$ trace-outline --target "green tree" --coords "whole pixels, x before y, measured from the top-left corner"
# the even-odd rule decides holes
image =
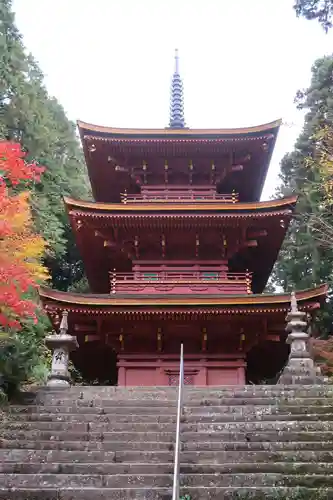
[[[332,27],[333,9],[333,0],[296,0],[294,7],[298,16],[301,16],[309,20],[317,20],[322,26],[326,32]]]
[[[274,281],[286,291],[307,288],[325,282],[332,284],[333,262],[333,245],[322,244],[314,221],[323,220],[322,208],[327,197],[323,182],[321,163],[318,155],[321,150],[321,142],[318,135],[324,130],[333,130],[333,56],[327,56],[316,61],[312,68],[312,79],[309,88],[298,92],[296,98],[297,108],[306,112],[303,130],[296,142],[294,151],[285,155],[281,163],[280,185],[278,191],[278,195],[287,195],[295,191],[299,196],[296,213],[283,246],[277,263],[274,270]],[[322,318],[322,325],[330,329],[333,302],[331,299]],[[325,223],[333,227],[333,216],[330,209],[325,214]]]
[[[31,200],[35,230],[41,233],[48,244],[45,262],[51,277],[51,285],[62,290],[81,288],[86,280],[82,263],[77,251],[63,202],[64,195],[86,199],[90,199],[90,190],[81,148],[76,135],[75,125],[68,120],[63,109],[56,99],[49,96],[43,82],[43,74],[32,56],[26,53],[21,36],[15,24],[11,0],[0,0],[0,138],[19,142],[28,155],[28,160],[33,160],[46,168],[41,183],[33,185]],[[9,393],[16,389],[18,384],[29,377],[41,381],[45,376],[49,360],[49,353],[44,347],[44,334],[50,330],[51,326],[45,314],[40,309],[38,323],[26,322],[19,333],[11,335],[10,341],[0,346],[0,385]]]

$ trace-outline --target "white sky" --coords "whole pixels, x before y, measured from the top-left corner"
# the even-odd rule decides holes
[[[333,51],[333,32],[326,35],[317,23],[297,19],[292,8],[295,0],[38,0],[14,0],[13,4],[18,27],[23,35],[26,48],[33,53],[45,75],[48,92],[59,100],[72,120],[81,119],[95,124],[124,127],[165,127],[168,123],[169,91],[174,62],[174,49],[178,47],[180,54],[180,69],[185,89],[185,113],[187,125],[194,128],[235,127],[256,125],[282,117],[285,124],[281,129],[262,198],[268,199],[275,190],[280,158],[291,148],[302,127],[303,115],[296,110],[293,100],[297,89],[308,87],[313,60]]]

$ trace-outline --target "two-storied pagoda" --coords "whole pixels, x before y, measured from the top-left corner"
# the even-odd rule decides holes
[[[127,386],[173,385],[177,383],[180,343],[185,345],[185,384],[205,385],[240,384],[271,378],[283,367],[288,355],[285,330],[285,315],[289,308],[290,296],[282,294],[262,294],[286,233],[296,202],[296,197],[260,202],[260,197],[281,121],[249,128],[198,130],[186,128],[183,110],[183,90],[176,57],[176,67],[172,82],[170,123],[167,129],[144,130],[107,128],[80,122],[78,124],[95,202],[85,202],[66,198],[65,203],[91,289],[91,294],[66,293],[44,288],[40,290],[41,300],[54,326],[58,330],[63,311],[68,311],[68,333],[77,337],[79,348],[72,354],[74,362],[86,378]],[[325,286],[297,293],[299,308],[311,314],[318,308],[326,293]]]

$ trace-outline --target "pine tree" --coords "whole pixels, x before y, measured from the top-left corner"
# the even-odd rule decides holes
[[[327,31],[332,27],[333,11],[333,0],[296,0],[294,7],[298,16],[302,16],[309,20],[317,20],[323,27]]]
[[[296,216],[291,226],[274,270],[274,277],[277,284],[287,291],[306,288],[325,282],[331,284],[333,268],[333,246],[322,245],[311,221],[322,217],[322,207],[325,203],[327,194],[323,186],[323,174],[319,157],[321,144],[317,137],[325,130],[333,131],[333,56],[327,56],[316,61],[312,68],[312,79],[309,88],[296,94],[296,102],[299,109],[306,111],[305,120],[303,130],[296,142],[294,152],[286,154],[281,163],[281,184],[278,190],[278,194],[285,195],[295,192],[299,195]],[[328,307],[328,312],[324,314],[324,323],[329,330],[331,322],[330,316],[333,306],[333,300]],[[328,211],[327,223],[333,226],[333,215]]]
[[[46,256],[45,262],[49,269],[53,285],[59,289],[66,290],[84,275],[83,267],[71,236],[63,203],[63,196],[68,195],[80,198],[90,198],[90,192],[82,152],[76,136],[75,125],[68,120],[63,109],[56,99],[49,96],[43,83],[43,74],[31,55],[26,55],[20,34],[15,26],[11,0],[0,0],[0,138],[19,142],[27,153],[30,160],[42,164],[46,169],[41,182],[34,187],[32,198],[32,207],[36,229],[40,231],[47,242],[49,250]]]

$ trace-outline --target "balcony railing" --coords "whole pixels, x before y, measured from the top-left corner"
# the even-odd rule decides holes
[[[145,294],[166,293],[187,294],[193,292],[197,293],[224,294],[251,294],[252,273],[210,272],[201,271],[197,272],[175,272],[165,271],[163,272],[154,272],[118,273],[114,272],[110,273],[110,293],[132,293]]]
[[[165,190],[159,192],[143,194],[133,194],[121,193],[121,200],[123,204],[136,203],[158,203],[167,201],[181,203],[193,202],[200,203],[214,202],[227,203],[237,203],[239,198],[237,193],[225,194],[218,194],[214,192],[201,191],[190,191],[178,192]]]

